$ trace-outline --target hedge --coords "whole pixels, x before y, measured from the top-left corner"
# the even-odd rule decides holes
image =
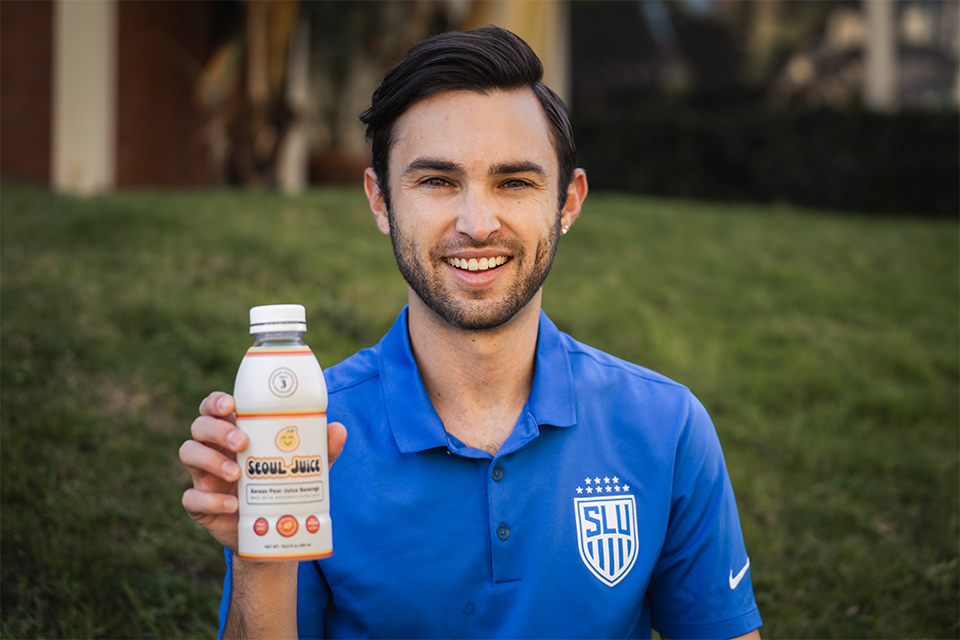
[[[588,172],[591,188],[694,198],[767,202],[783,201],[809,207],[878,213],[956,217],[960,211],[960,120],[957,113],[903,112],[892,116],[860,111],[843,112],[830,110],[780,111],[757,108],[696,109],[689,107],[649,106],[573,112],[573,122],[578,142],[578,161]]]

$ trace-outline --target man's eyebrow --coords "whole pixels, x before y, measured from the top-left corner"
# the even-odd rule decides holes
[[[491,166],[488,174],[492,176],[521,173],[535,173],[545,178],[549,175],[541,165],[531,161],[519,161],[515,162],[502,163]]]
[[[421,171],[433,171],[457,175],[461,175],[466,174],[464,170],[459,164],[449,161],[431,158],[418,158],[412,162],[403,170],[402,175],[405,176],[409,174]]]

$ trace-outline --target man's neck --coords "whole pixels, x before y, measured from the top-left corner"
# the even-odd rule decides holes
[[[512,431],[532,388],[541,296],[539,291],[525,308],[506,324],[496,329],[483,331],[466,331],[452,326],[434,313],[411,291],[408,318],[408,329],[414,355],[426,390],[447,431],[465,444],[494,454]]]

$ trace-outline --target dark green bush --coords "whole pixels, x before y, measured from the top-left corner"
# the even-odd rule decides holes
[[[776,111],[754,107],[706,110],[689,107],[648,106],[639,108],[618,108],[573,113],[580,163],[588,172],[592,188],[694,198],[766,202],[787,201],[801,206],[891,214],[913,214],[954,217],[960,212],[960,119],[956,112],[936,113],[904,112],[891,116],[859,111],[841,112],[828,110]]]

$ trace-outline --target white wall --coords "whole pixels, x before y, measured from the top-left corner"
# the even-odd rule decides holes
[[[866,20],[865,65],[863,102],[870,108],[877,111],[891,112],[897,109],[900,103],[899,78],[899,45],[897,37],[897,4],[892,0],[861,0]]]
[[[117,8],[115,0],[56,0],[54,8],[51,182],[56,190],[85,194],[112,189],[115,178],[116,118],[116,88]]]

